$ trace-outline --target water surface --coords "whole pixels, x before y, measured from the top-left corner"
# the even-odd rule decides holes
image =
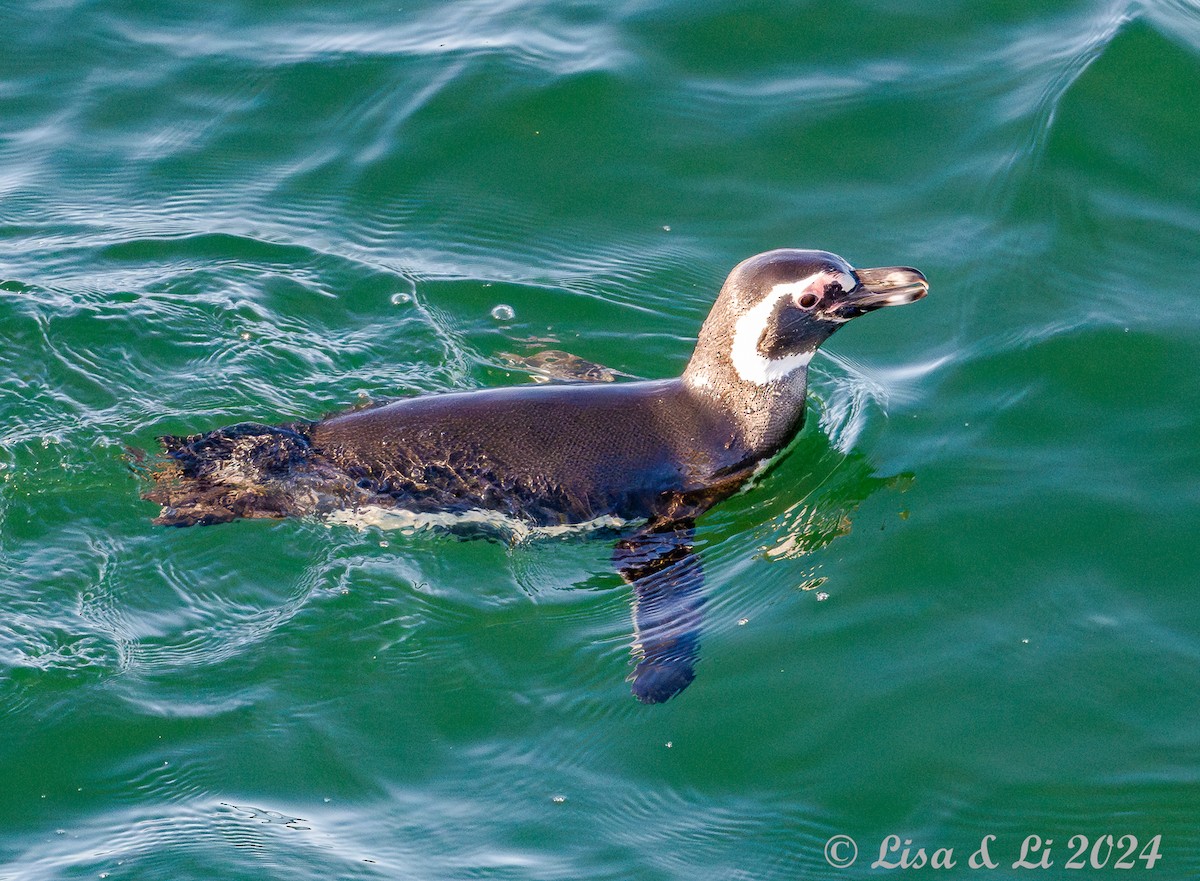
[[[1196,612],[1200,469],[1196,244],[1200,239],[1200,12],[1192,2],[628,3],[159,3],[32,0],[0,9],[0,724],[0,878],[772,879],[881,877],[870,865],[887,834],[955,851],[958,878],[984,835],[995,835],[996,876],[1069,877],[1070,836],[1163,836],[1152,878],[1189,879],[1200,873],[1200,616]],[[554,347],[636,377],[677,376],[727,269],[751,253],[782,246],[826,248],[861,266],[911,263],[932,279],[927,301],[855,322],[815,362],[808,426],[787,458],[699,524],[710,596],[696,683],[666,706],[642,707],[629,696],[629,599],[602,537],[502,544],[295,521],[185,530],[153,528],[123,450],[240,420],[313,418],[361,399],[529,382],[503,355]],[[1012,869],[1028,834],[1054,839],[1050,869]],[[824,856],[832,835],[856,839],[859,861],[838,870]]]

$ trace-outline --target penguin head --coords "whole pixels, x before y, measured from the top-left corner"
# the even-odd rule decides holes
[[[820,345],[849,320],[881,307],[911,303],[926,295],[929,284],[919,271],[904,266],[854,270],[842,257],[825,251],[779,249],[756,255],[737,265],[728,277],[700,333],[697,348],[684,376],[691,386],[700,390],[733,384],[759,387],[794,383],[797,376],[802,384],[806,367]]]

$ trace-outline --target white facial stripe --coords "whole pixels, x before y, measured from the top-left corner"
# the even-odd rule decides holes
[[[799,368],[807,366],[813,356],[814,352],[801,352],[778,359],[768,359],[758,351],[758,344],[770,320],[776,304],[785,296],[798,296],[820,278],[828,273],[820,272],[800,281],[775,285],[766,297],[737,320],[730,355],[737,374],[742,380],[759,385],[764,385],[784,378]]]
[[[843,290],[848,292],[858,285],[854,277],[846,273],[834,271],[823,271],[799,281],[776,285],[772,290],[770,296],[780,291],[793,296],[798,302],[800,297],[812,288],[814,294],[823,295],[826,286],[836,282]]]
[[[811,288],[828,274],[821,272],[797,282],[776,284],[768,295],[768,299],[774,298],[773,302],[780,297],[789,295],[798,300],[800,296]]]

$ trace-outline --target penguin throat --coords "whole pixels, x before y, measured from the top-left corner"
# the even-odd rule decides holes
[[[736,320],[730,351],[731,362],[738,376],[742,381],[761,386],[781,381],[797,370],[807,367],[816,350],[801,351],[778,358],[768,358],[759,351],[759,344],[772,320],[775,308],[780,300],[798,290],[803,290],[823,272],[797,283],[776,285],[766,297]]]

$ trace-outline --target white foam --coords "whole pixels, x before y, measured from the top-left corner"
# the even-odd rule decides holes
[[[516,542],[530,538],[559,536],[579,532],[587,532],[602,529],[620,529],[631,522],[608,514],[585,522],[547,526],[537,526],[495,511],[475,509],[459,513],[436,512],[432,513],[415,512],[403,509],[368,506],[356,509],[336,511],[325,517],[326,522],[362,529],[373,527],[410,534],[427,529],[453,529],[465,526],[477,526],[503,535]]]

